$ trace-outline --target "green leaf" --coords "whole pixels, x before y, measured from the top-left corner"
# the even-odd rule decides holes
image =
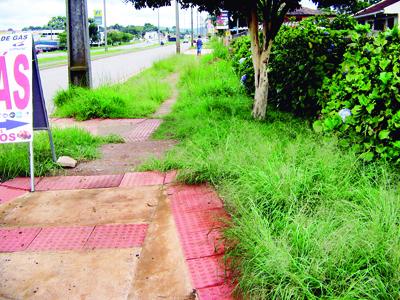
[[[392,73],[386,72],[381,72],[379,78],[382,82],[382,83],[386,84],[390,81],[392,77]]]
[[[390,134],[390,131],[388,130],[383,130],[379,132],[379,139],[383,140],[384,139],[388,139]]]
[[[360,155],[361,160],[362,159],[369,162],[370,161],[372,161],[374,157],[374,154],[371,152],[366,152]]]

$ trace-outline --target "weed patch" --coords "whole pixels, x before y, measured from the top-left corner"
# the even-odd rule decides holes
[[[120,137],[112,135],[105,137],[101,137],[93,136],[85,130],[74,128],[60,129],[54,128],[52,131],[57,156],[65,155],[70,156],[79,161],[95,159],[99,156],[98,148],[100,145],[108,143],[122,143],[123,141]],[[28,144],[23,143],[19,144],[3,144],[0,148],[0,181],[3,182],[11,178],[19,176],[29,176],[29,167]],[[51,171],[60,167],[52,161],[47,132],[35,132],[34,145],[35,171],[35,176],[43,176],[47,174]]]
[[[217,188],[232,216],[231,227],[224,233],[227,240],[227,254],[238,283],[238,290],[250,299],[395,299],[399,297],[400,283],[400,240],[399,231],[400,217],[399,177],[389,165],[382,162],[366,164],[354,151],[344,151],[337,145],[341,142],[336,137],[320,135],[314,132],[309,123],[285,113],[270,111],[266,122],[256,122],[251,119],[250,112],[252,102],[246,95],[233,72],[230,63],[221,60],[209,65],[210,57],[204,57],[201,63],[185,69],[180,82],[181,94],[173,112],[161,126],[155,137],[177,138],[181,142],[162,160],[152,160],[142,168],[164,170],[179,169],[179,179],[188,183],[210,182]]]
[[[67,90],[61,91],[56,95],[55,100],[56,110],[54,115],[58,117],[72,117],[78,120],[86,120],[94,118],[139,118],[146,117],[155,112],[159,105],[171,95],[171,86],[166,80],[167,76],[176,71],[179,67],[188,62],[190,58],[183,56],[174,56],[174,57],[155,63],[153,67],[131,78],[124,83],[120,84],[102,86],[94,89],[88,89],[76,87],[71,87]]]

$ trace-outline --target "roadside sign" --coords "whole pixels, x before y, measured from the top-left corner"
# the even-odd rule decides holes
[[[218,17],[217,15],[216,25],[215,29],[229,29],[229,15],[228,11],[223,11],[223,9]]]
[[[9,143],[32,142],[33,138],[33,121],[32,98],[32,35],[22,32],[21,33],[0,35],[0,144]]]
[[[99,26],[103,24],[102,16],[103,18],[102,10],[96,9],[94,11],[94,18],[95,24]]]
[[[33,130],[47,130],[49,135],[50,144],[54,162],[56,158],[42,89],[39,71],[32,35],[26,32],[20,32],[0,35],[0,144],[29,142],[29,147],[31,192],[35,191],[34,190]]]

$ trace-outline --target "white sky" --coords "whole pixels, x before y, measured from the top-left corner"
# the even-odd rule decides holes
[[[0,0],[0,30],[6,30],[10,28],[17,30],[30,26],[38,26],[45,25],[50,20],[52,16],[65,15],[65,0]],[[106,0],[107,6],[107,26],[117,23],[121,25],[144,25],[144,23],[151,23],[157,26],[157,12],[150,9],[135,10],[132,5],[123,3],[122,0]],[[171,27],[175,25],[175,14],[174,7],[165,7],[160,9],[160,27]],[[93,17],[93,9],[103,9],[103,0],[87,0],[88,6],[89,17]],[[190,11],[181,10],[180,15],[180,24],[181,28],[190,28]],[[315,8],[315,5],[309,0],[302,0],[302,5],[308,7]],[[200,15],[206,17],[205,12]],[[195,21],[196,19],[196,11],[195,13]],[[196,28],[196,20],[194,25]]]

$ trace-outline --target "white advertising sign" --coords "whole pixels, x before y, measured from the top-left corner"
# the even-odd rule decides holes
[[[0,144],[7,143],[31,142],[33,139],[33,122],[32,99],[32,35],[21,31],[20,33],[6,34],[0,35]]]

